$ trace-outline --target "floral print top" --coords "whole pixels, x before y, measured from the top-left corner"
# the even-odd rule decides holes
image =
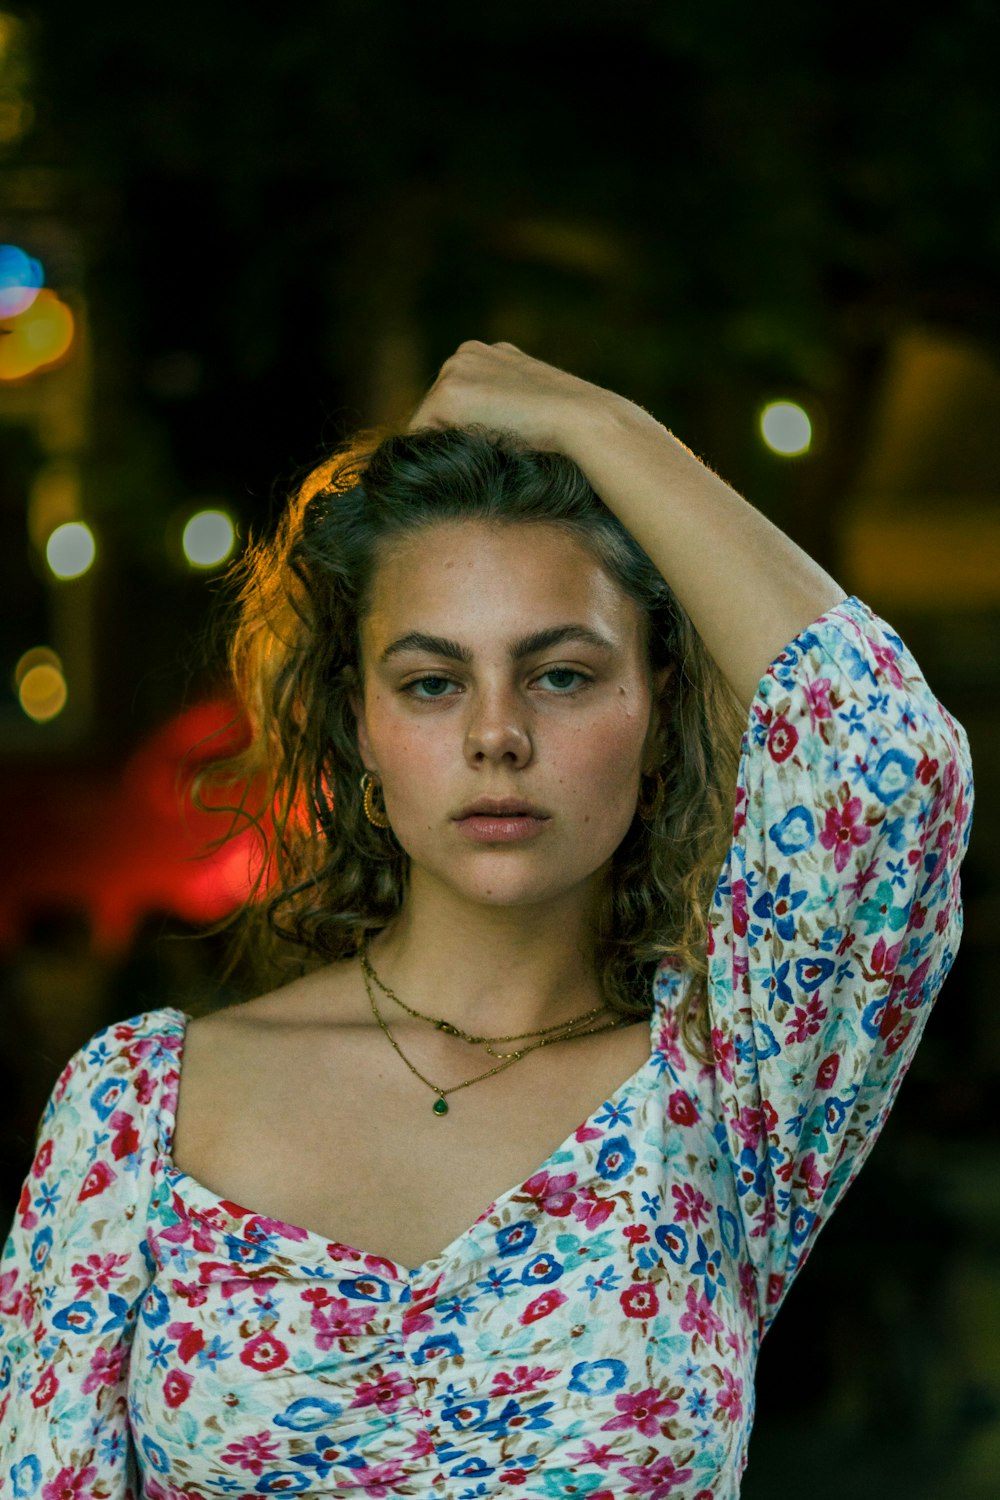
[[[876,1142],[960,940],[959,867],[971,827],[972,781],[966,734],[934,697],[901,639],[862,602],[850,597],[809,626],[771,663],[752,702],[742,748],[733,834],[711,908],[709,999],[715,1066],[700,1065],[684,1047],[675,1012],[691,976],[663,965],[654,979],[650,1058],[524,1181],[511,1187],[441,1253],[414,1269],[221,1199],[171,1163],[171,1135],[186,1016],[170,1007],[103,1029],[67,1063],[43,1115],[36,1154],[0,1265],[0,1493],[4,1500],[176,1500],[235,1495],[482,1497],[495,1496],[735,1500],[747,1461],[758,1348],[815,1240]]]

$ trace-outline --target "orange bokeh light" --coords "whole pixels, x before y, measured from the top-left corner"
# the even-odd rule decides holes
[[[65,356],[72,344],[74,335],[74,320],[70,308],[48,289],[42,288],[28,307],[16,316],[4,320],[0,332],[0,380],[21,379],[57,362]]]

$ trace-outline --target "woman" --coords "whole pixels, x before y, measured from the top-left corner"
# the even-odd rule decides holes
[[[55,1497],[293,1494],[736,1497],[747,1460],[757,1349],[814,1240],[875,1142],[960,940],[959,865],[968,839],[972,794],[968,744],[893,631],[738,496],[641,408],[506,345],[468,341],[446,363],[406,429],[340,452],[304,485],[273,543],[250,554],[232,663],[253,734],[228,773],[264,791],[268,852],[244,931],[254,951],[296,972],[262,998],[196,1021],[169,1007],[106,1029],[70,1061],[54,1090],[1,1270],[4,1370],[0,1495]]]

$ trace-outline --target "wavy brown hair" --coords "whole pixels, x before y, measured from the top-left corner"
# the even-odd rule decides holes
[[[360,636],[382,547],[393,540],[443,521],[474,520],[498,524],[547,523],[561,528],[585,547],[643,613],[650,669],[672,666],[660,703],[664,735],[672,751],[660,770],[665,783],[650,821],[637,814],[612,859],[609,889],[595,939],[595,960],[608,1007],[633,1017],[652,1013],[652,971],[664,959],[695,974],[679,1017],[687,1042],[705,1062],[709,1061],[705,1002],[707,909],[729,842],[744,713],[662,575],[567,455],[527,448],[516,435],[474,426],[401,432],[386,427],[361,430],[309,473],[291,499],[273,538],[252,543],[236,567],[236,618],[229,655],[232,679],[249,731],[244,749],[201,769],[195,795],[219,808],[219,788],[238,788],[228,838],[251,820],[263,843],[255,884],[234,925],[233,963],[248,960],[255,977],[271,982],[356,953],[365,935],[385,927],[399,910],[406,887],[408,857],[391,830],[374,827],[365,816],[358,784],[363,773],[351,696],[361,685]]]

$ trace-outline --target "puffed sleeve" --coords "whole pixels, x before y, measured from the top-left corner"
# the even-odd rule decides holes
[[[159,1155],[159,1110],[164,1087],[176,1082],[177,1025],[162,1026],[166,1012],[150,1012],[99,1031],[66,1065],[50,1096],[39,1127],[37,1149],[0,1262],[0,1496],[33,1497],[52,1484],[52,1493],[99,1494],[106,1500],[137,1500],[138,1492],[127,1419],[126,1374],[137,1305],[152,1278],[146,1238],[147,1211]]]
[[[714,895],[709,925],[709,1000],[719,1112],[716,1135],[735,1175],[744,1236],[757,1292],[761,1339],[818,1235],[875,1144],[920,1039],[928,1014],[954,959],[963,927],[958,870],[969,839],[973,797],[971,764],[966,733],[937,700],[903,641],[867,605],[852,596],[805,629],[771,665],[757,688],[742,746],[732,844]]]

